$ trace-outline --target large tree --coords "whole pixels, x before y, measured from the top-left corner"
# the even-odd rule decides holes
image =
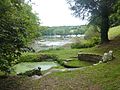
[[[92,21],[93,21],[100,27],[101,31],[101,43],[104,43],[109,41],[108,36],[108,32],[110,25],[110,20],[109,18],[112,13],[113,13],[113,6],[120,0],[67,0],[67,1],[70,5],[71,9],[74,11],[74,15],[77,17],[82,17],[84,20],[84,18],[89,16],[90,23]]]

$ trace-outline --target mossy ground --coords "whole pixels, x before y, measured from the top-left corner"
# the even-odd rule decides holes
[[[45,52],[43,53],[50,53],[59,54],[59,57],[63,58],[63,59],[72,57],[76,56],[78,52],[85,53],[96,53],[102,55],[103,55],[104,52],[108,52],[109,50],[113,50],[114,55],[115,59],[106,63],[104,63],[94,66],[88,66],[79,70],[72,71],[56,72],[55,72],[44,77],[40,79],[36,80],[32,79],[34,78],[26,77],[11,76],[8,78],[1,78],[0,81],[0,89],[3,90],[120,90],[120,34],[118,34],[120,32],[120,28],[120,27],[113,28],[115,29],[118,28],[117,31],[117,36],[116,33],[112,33],[110,35],[111,41],[108,43],[96,46],[96,47],[84,49],[76,49],[60,50]],[[109,31],[111,32],[111,30]]]

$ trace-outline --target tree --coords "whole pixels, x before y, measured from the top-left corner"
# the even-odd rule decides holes
[[[36,33],[35,30],[38,30],[39,28],[38,20],[36,16],[32,12],[32,11],[31,7],[27,5],[24,1],[25,0],[0,0],[0,71],[2,71],[6,73],[10,73],[11,69],[11,66],[16,63],[16,62],[18,58],[21,54],[21,48],[27,47],[26,46],[26,42],[32,35],[32,38],[35,37]]]
[[[113,12],[110,17],[110,23],[111,27],[115,26],[120,25],[120,0],[119,0],[115,6],[114,4],[113,11]]]
[[[18,17],[15,16],[15,12],[21,7],[19,7],[22,2],[18,2],[14,0],[3,0],[1,1],[0,2],[0,24],[1,22],[0,27],[0,70],[6,72],[10,72],[10,68],[15,59],[20,55],[19,50],[20,52],[20,47],[24,46],[23,45],[23,41],[21,39],[23,34],[22,31],[24,31],[24,26],[22,26],[22,20],[20,23]]]
[[[71,10],[75,11],[74,12],[73,14],[77,17],[82,17],[84,20],[84,18],[89,16],[89,20],[92,21],[96,21],[99,26],[101,30],[101,43],[104,43],[109,41],[108,36],[108,32],[110,25],[110,20],[109,18],[113,11],[113,6],[116,5],[117,1],[120,1],[118,0],[68,0],[66,1],[70,4]]]
[[[38,17],[37,18],[37,13],[33,13],[32,11],[32,7],[29,5],[25,3],[21,5],[21,9],[16,12],[19,13],[19,17],[21,21],[19,22],[24,21],[24,25],[26,29],[25,32],[26,36],[25,34],[24,40],[26,44],[32,41],[32,39],[36,39],[35,38],[40,36],[40,33],[38,33],[41,27],[40,26],[40,22],[38,21],[40,21]]]
[[[88,29],[85,33],[85,39],[90,39],[95,38],[93,37],[99,38],[100,34],[99,32],[99,28],[97,26],[93,25],[89,25],[88,28]]]

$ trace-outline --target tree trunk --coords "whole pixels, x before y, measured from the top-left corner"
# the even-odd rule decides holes
[[[108,36],[109,26],[109,19],[108,15],[103,15],[102,18],[101,33],[101,43],[104,43],[109,42]]]

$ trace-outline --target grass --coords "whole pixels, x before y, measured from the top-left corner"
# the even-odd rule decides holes
[[[92,63],[78,60],[76,57],[77,57],[78,53],[80,53],[82,49],[81,50],[79,49],[72,49],[68,48],[70,49],[66,49],[54,50],[47,50],[40,53],[45,54],[49,54],[56,55],[61,63],[68,59],[69,60],[70,58],[71,61],[68,61],[67,63],[63,63],[67,66],[74,67],[82,67],[92,65]]]
[[[109,39],[113,39],[118,36],[120,35],[120,26],[116,26],[118,27],[114,27],[110,29],[108,35],[109,33]]]
[[[83,67],[92,65],[93,63],[83,61],[77,60],[71,60],[73,61],[69,61],[65,64],[68,66],[79,67]]]
[[[57,56],[61,59],[67,59],[77,56],[77,55],[80,50],[78,49],[63,49],[59,50],[51,50],[47,51],[47,50],[40,53],[49,54],[53,54]]]

